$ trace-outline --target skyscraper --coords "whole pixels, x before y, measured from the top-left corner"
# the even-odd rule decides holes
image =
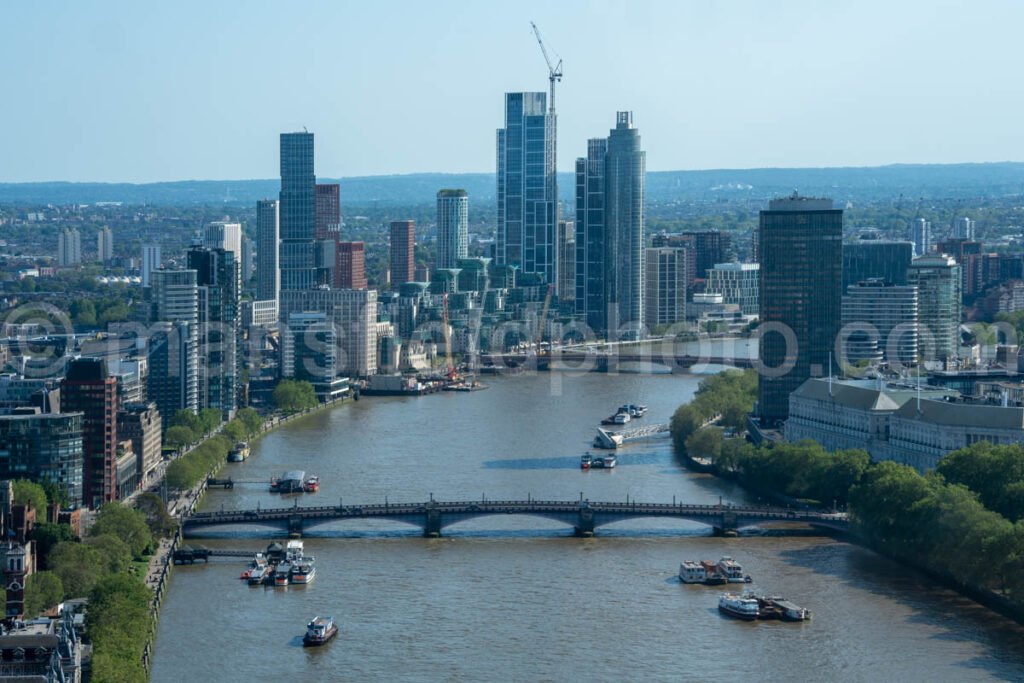
[[[142,287],[149,287],[151,284],[151,277],[153,272],[161,267],[161,248],[159,244],[148,244],[143,246],[141,270]]]
[[[459,259],[468,258],[468,193],[461,189],[442,189],[437,194],[437,247],[436,268],[441,269],[455,268]]]
[[[288,290],[312,289],[317,283],[315,248],[316,210],[316,186],[314,170],[314,135],[308,132],[282,133],[280,139],[280,160],[281,182],[279,214],[280,218],[280,255],[281,289]]]
[[[912,223],[910,240],[914,245],[914,257],[922,256],[931,252],[932,242],[932,228],[931,223],[923,218],[918,218]]]
[[[957,239],[974,240],[975,236],[975,221],[967,217],[961,217],[955,222],[952,237]]]
[[[576,315],[598,334],[607,330],[606,280],[605,199],[605,157],[607,153],[607,139],[589,139],[587,157],[576,159],[576,218],[575,225],[576,267],[575,280],[576,284],[575,305]]]
[[[832,352],[840,329],[842,266],[842,210],[834,209],[832,200],[801,197],[795,193],[790,197],[770,201],[769,210],[761,211],[759,225],[761,328],[759,358],[763,367],[759,377],[757,413],[764,425],[775,425],[788,417],[789,395],[807,379],[830,375]]]
[[[643,291],[644,208],[646,154],[641,150],[639,132],[633,125],[632,112],[617,112],[616,125],[609,135],[605,174],[605,202],[606,244],[609,251],[607,278],[608,303],[619,317],[616,323],[628,323],[642,326],[644,322]]]
[[[686,248],[647,248],[645,256],[645,309],[644,317],[648,326],[668,325],[685,321],[685,313],[687,290],[687,257]]]
[[[390,225],[390,266],[392,287],[396,288],[402,283],[414,281],[415,258],[414,253],[415,247],[414,222],[410,220],[403,221],[392,221]]]
[[[97,260],[101,262],[105,263],[113,259],[113,238],[111,229],[106,226],[97,231]]]
[[[237,407],[238,381],[240,366],[239,354],[241,313],[240,308],[240,269],[235,253],[222,249],[192,248],[187,255],[189,269],[195,271],[197,279],[199,332],[200,377],[199,381],[200,403],[203,407],[219,409],[225,419],[230,419]]]
[[[934,254],[914,259],[908,272],[908,283],[916,286],[918,291],[919,331],[919,348],[925,360],[945,360],[957,355],[959,344],[959,331],[961,307],[961,267],[954,258],[943,254]]]
[[[573,221],[559,220],[557,235],[558,263],[558,278],[557,293],[559,304],[565,312],[571,313],[574,309],[575,303],[575,260],[576,256],[575,227]]]
[[[323,184],[317,183],[315,187],[316,197],[316,223],[315,236],[317,240],[337,239],[340,231],[341,214],[340,209],[340,186],[336,184]]]
[[[257,283],[256,298],[262,301],[271,300],[278,301],[281,284],[281,274],[279,266],[280,233],[279,216],[279,202],[275,200],[259,200],[257,204]]]
[[[336,247],[336,264],[334,270],[334,278],[333,287],[340,289],[367,289],[368,284],[365,272],[365,242],[337,242]]]
[[[216,221],[208,224],[205,229],[204,233],[203,246],[209,249],[222,249],[232,252],[237,260],[241,258],[242,246],[242,231],[240,223],[221,221]]]
[[[154,326],[154,332],[149,341],[148,352],[150,371],[147,384],[148,396],[156,402],[165,423],[180,409],[195,411],[199,408],[199,295],[196,270],[157,270],[151,274],[153,309],[152,321],[162,324]]]
[[[79,231],[75,228],[66,228],[59,233],[58,240],[58,264],[61,266],[71,266],[80,264],[82,260],[81,253],[81,240]]]
[[[117,499],[117,448],[118,440],[117,421],[118,403],[116,379],[108,374],[105,360],[83,357],[72,360],[68,365],[66,376],[61,384],[61,412],[82,412],[82,440],[85,465],[83,495],[86,504],[93,508]]]
[[[497,130],[497,209],[498,217],[496,251],[496,264],[518,267],[523,273],[537,273],[548,283],[557,284],[556,228],[558,216],[557,183],[555,164],[555,115],[546,109],[547,95],[543,92],[505,93],[505,127]]]

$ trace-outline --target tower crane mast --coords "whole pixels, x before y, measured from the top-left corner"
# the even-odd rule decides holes
[[[553,114],[555,110],[555,82],[561,80],[563,75],[562,61],[559,57],[557,64],[553,64],[552,60],[542,39],[538,28],[535,23],[531,21],[531,26],[540,47],[549,70],[549,82],[550,86],[549,105],[549,109]]]

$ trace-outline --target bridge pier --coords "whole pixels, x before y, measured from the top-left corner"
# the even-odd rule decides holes
[[[430,506],[426,511],[423,536],[427,538],[436,538],[440,537],[442,528],[440,511]]]
[[[592,537],[595,531],[594,514],[592,510],[585,508],[581,508],[579,512],[577,522],[575,528],[575,535],[578,537]]]
[[[303,529],[303,518],[300,516],[290,516],[288,519],[288,534],[290,538],[301,538]]]
[[[736,514],[732,512],[722,512],[721,521],[717,526],[713,526],[713,534],[718,537],[733,536],[737,535],[737,521]]]

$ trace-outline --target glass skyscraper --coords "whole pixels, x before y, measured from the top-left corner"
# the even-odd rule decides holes
[[[618,318],[615,324],[624,323],[640,326],[644,323],[643,292],[644,217],[645,168],[646,154],[641,150],[639,131],[633,127],[632,112],[616,112],[616,126],[609,134],[605,174],[605,213],[608,256],[607,287],[609,304],[613,306]]]
[[[545,282],[555,284],[557,280],[556,228],[558,217],[557,180],[555,165],[556,133],[554,113],[547,110],[547,94],[543,92],[506,93],[505,108],[505,127],[497,130],[497,206],[498,220],[496,254],[496,264],[517,267],[521,272],[540,275]]]
[[[437,194],[437,250],[436,267],[440,269],[456,268],[459,260],[468,258],[468,193],[461,189],[442,189]]]
[[[306,132],[280,134],[280,161],[281,183],[279,212],[280,216],[280,287],[285,290],[299,290],[315,288],[317,282],[315,241],[316,231],[316,181],[314,171],[314,134]]]
[[[597,333],[607,329],[607,311],[605,295],[605,201],[604,182],[607,139],[598,138],[588,140],[587,158],[576,159],[576,219],[575,223],[576,279],[575,309],[578,318]]]

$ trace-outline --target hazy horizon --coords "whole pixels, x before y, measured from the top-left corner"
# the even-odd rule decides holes
[[[386,1],[369,6],[351,2],[250,3],[237,7],[188,1],[171,5],[140,5],[121,0],[89,5],[66,2],[8,5],[0,35],[0,56],[8,65],[9,106],[0,111],[0,182],[92,182],[135,183],[276,178],[279,133],[306,127],[317,135],[317,176],[330,179],[433,173],[494,173],[494,130],[502,125],[504,91],[547,90],[547,68],[528,22],[536,21],[550,50],[564,58],[565,77],[558,87],[559,171],[569,171],[590,137],[606,136],[617,110],[631,109],[648,155],[648,171],[853,168],[908,164],[991,163],[1024,157],[1016,114],[1024,105],[1013,51],[1024,5],[1005,0],[886,3],[875,0],[842,6],[795,0],[776,2],[565,2],[554,5],[528,0],[506,7],[444,0],[426,5]]]

